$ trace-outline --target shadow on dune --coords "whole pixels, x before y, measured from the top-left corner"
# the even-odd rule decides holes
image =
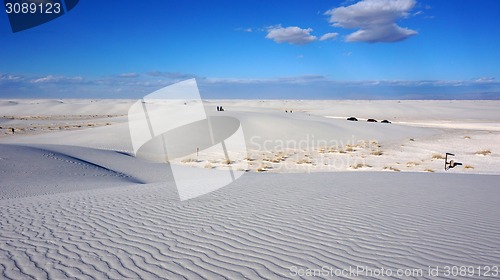
[[[30,196],[43,194],[76,191],[121,186],[133,184],[144,184],[163,181],[168,183],[170,176],[168,165],[150,163],[136,158],[127,153],[108,150],[103,150],[72,146],[54,145],[22,145],[0,144],[0,197],[5,198]]]

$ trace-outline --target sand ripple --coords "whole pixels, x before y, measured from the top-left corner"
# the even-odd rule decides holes
[[[290,267],[308,268],[363,266],[393,268],[426,268],[430,266],[461,265],[497,265],[500,258],[500,225],[499,208],[500,190],[497,176],[481,176],[481,185],[476,184],[479,175],[411,174],[366,173],[295,174],[248,174],[231,186],[193,200],[179,202],[173,184],[149,184],[0,200],[0,279],[61,279],[66,278],[89,279],[270,279],[295,278],[290,275]]]

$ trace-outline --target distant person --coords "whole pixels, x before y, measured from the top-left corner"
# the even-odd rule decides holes
[[[292,109],[291,111],[290,109],[290,113],[293,113]]]
[[[220,107],[220,111],[224,111],[223,107],[221,105]]]
[[[15,129],[13,128],[11,128],[12,134],[15,134]]]
[[[217,107],[217,111],[220,111],[220,107],[218,105]]]
[[[285,113],[288,113],[287,109],[286,111],[285,109]]]

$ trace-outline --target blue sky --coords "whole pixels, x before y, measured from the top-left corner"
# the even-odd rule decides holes
[[[203,98],[393,99],[500,99],[500,1],[492,0],[445,1],[391,0],[333,1],[320,0],[258,1],[187,1],[106,1],[84,0],[65,15],[50,22],[22,32],[12,33],[6,13],[0,12],[0,97],[101,98],[137,98],[166,85],[192,77],[197,78]]]

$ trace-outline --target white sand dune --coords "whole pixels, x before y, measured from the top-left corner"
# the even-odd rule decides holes
[[[433,158],[448,152],[457,154],[456,160],[464,164],[453,172],[483,174],[500,174],[500,133],[497,129],[500,118],[500,110],[494,110],[498,104],[493,101],[401,101],[317,101],[208,101],[205,105],[207,113],[212,116],[231,116],[240,120],[245,135],[250,162],[234,162],[234,168],[246,170],[248,164],[250,171],[282,172],[367,171],[383,171],[392,170],[430,172],[444,172],[442,160]],[[13,103],[2,101],[8,112],[16,118],[0,121],[3,133],[0,137],[0,143],[23,144],[52,144],[77,146],[118,151],[131,153],[132,149],[126,114],[133,101],[99,100],[30,101],[18,100]],[[225,168],[223,154],[198,156],[188,156],[175,163],[202,168]],[[353,115],[362,118],[387,116],[396,115],[390,124],[345,121],[345,117]],[[13,138],[8,129],[17,125],[19,129]],[[216,112],[214,108],[222,103],[226,112]],[[489,151],[486,157],[476,156],[481,151]],[[344,117],[329,118],[334,114],[345,114]],[[284,113],[291,108],[296,110],[292,113]],[[111,114],[107,114],[107,105]]]
[[[108,279],[270,279],[293,278],[293,271],[326,267],[341,269],[359,266],[377,269],[420,269],[427,272],[428,266],[466,265],[475,266],[497,265],[500,258],[499,176],[429,174],[419,173],[318,173],[313,175],[293,174],[249,174],[230,186],[202,197],[185,202],[178,201],[173,183],[141,184],[94,190],[0,200],[0,275],[5,279],[49,278]]]
[[[168,168],[164,165],[149,163],[136,158],[129,154],[108,150],[102,150],[73,146],[49,145],[26,145],[0,144],[0,198],[13,198],[63,192],[76,191],[108,187],[159,182],[168,180]],[[139,163],[142,168],[136,168]]]
[[[500,133],[496,128],[500,120],[499,102],[484,101],[276,101],[212,100],[204,103],[209,116],[232,116],[241,121],[249,156],[241,161],[225,162],[223,154],[201,154],[170,160],[181,170],[191,174],[243,169],[249,171],[230,185],[195,199],[180,201],[169,166],[134,157],[126,116],[131,100],[0,100],[0,279],[257,279],[311,279],[302,274],[323,271],[319,278],[336,278],[333,272],[352,268],[389,269],[395,274],[398,269],[415,269],[410,277],[371,275],[364,272],[339,278],[397,278],[438,279],[428,275],[429,267],[440,268],[439,278],[457,278],[444,276],[445,266],[474,266],[474,279],[493,279],[484,275],[486,267],[494,270],[500,258],[500,186]],[[444,172],[444,152],[456,153],[454,159],[464,164]],[[345,121],[351,115],[362,118],[390,119],[392,124]],[[226,111],[217,113],[215,106],[223,105]],[[192,181],[204,184],[193,175]]]

